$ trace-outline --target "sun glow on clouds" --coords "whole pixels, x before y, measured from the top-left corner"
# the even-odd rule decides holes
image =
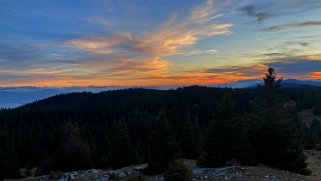
[[[97,53],[113,52],[117,53],[116,47],[121,48],[124,50],[134,51],[151,55],[163,57],[177,54],[179,49],[185,46],[189,46],[197,43],[198,39],[204,36],[212,36],[226,34],[230,33],[230,29],[233,25],[229,23],[220,23],[216,22],[216,19],[223,15],[217,13],[214,1],[210,0],[205,3],[193,9],[186,19],[178,19],[176,13],[158,27],[155,31],[143,33],[142,35],[135,35],[130,32],[116,32],[111,36],[107,37],[88,37],[67,41],[66,44],[72,46]]]
[[[187,76],[186,78],[183,76],[174,77],[178,70],[171,70],[171,66],[170,61],[166,60],[166,56],[177,55],[212,54],[219,52],[215,49],[205,50],[197,50],[189,52],[180,52],[181,48],[196,44],[200,38],[208,36],[216,36],[230,33],[231,24],[227,23],[218,23],[216,19],[223,15],[219,14],[214,1],[207,1],[206,3],[194,8],[186,18],[178,18],[177,14],[173,15],[153,31],[144,33],[140,35],[136,35],[130,32],[114,32],[112,36],[91,37],[87,37],[69,40],[64,43],[65,46],[81,49],[103,57],[106,61],[97,61],[94,59],[85,63],[87,68],[89,66],[93,69],[97,69],[96,76],[105,77],[105,85],[111,81],[109,78],[117,76],[123,80],[130,79],[131,84],[147,85],[154,84],[158,80],[162,81],[156,83],[166,85],[176,83],[178,77],[183,84],[188,84],[203,83],[202,79],[211,79],[213,75],[207,75],[207,73],[195,74],[194,78]],[[97,84],[97,77],[93,77],[95,84]],[[116,84],[129,84],[121,81]],[[207,84],[211,80],[206,80]],[[118,61],[109,61],[114,59]],[[146,78],[146,81],[141,80]]]
[[[308,74],[307,79],[320,80],[321,80],[321,72],[312,72]]]
[[[96,1],[87,1],[95,8],[95,13],[77,6],[74,10],[79,12],[79,18],[68,12],[69,6],[61,1],[47,6],[56,5],[63,13],[56,16],[56,8],[42,15],[51,17],[43,18],[45,23],[43,27],[36,23],[33,16],[39,17],[38,7],[34,7],[30,4],[30,8],[38,9],[32,13],[16,14],[18,23],[19,18],[23,26],[10,29],[11,22],[3,22],[10,31],[4,33],[11,36],[3,36],[5,41],[0,42],[0,80],[1,86],[20,86],[24,85],[43,86],[86,86],[90,85],[105,86],[111,85],[120,86],[214,84],[219,84],[244,80],[261,78],[269,65],[275,67],[280,76],[287,78],[311,79],[320,80],[321,54],[319,48],[321,34],[316,30],[320,26],[319,13],[311,11],[321,9],[321,1],[313,0],[304,2],[285,0],[269,3],[273,1],[240,0],[237,4],[231,0],[205,0],[196,6],[192,0],[174,2],[166,1],[157,1],[165,4],[166,10],[156,7],[155,12],[164,14],[153,14],[154,9],[143,3],[128,1],[123,1],[119,4],[125,4],[127,8],[105,1],[111,12],[106,14],[99,12],[100,8]],[[135,17],[131,17],[132,13],[125,13],[128,7],[134,9]],[[0,18],[10,19],[0,11]],[[307,12],[316,13],[303,16],[297,16]],[[14,3],[13,10],[19,6]],[[27,16],[26,20],[19,16]],[[68,23],[75,27],[68,27]],[[6,7],[9,13],[10,7]],[[67,7],[61,6],[60,2]],[[31,32],[25,30],[35,30]]]

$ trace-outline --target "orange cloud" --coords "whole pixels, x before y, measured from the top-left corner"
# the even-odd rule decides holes
[[[255,79],[263,75],[248,75],[245,73],[236,72],[218,73],[209,73],[202,71],[193,71],[182,73],[175,75],[168,75],[164,72],[168,71],[166,63],[158,60],[149,60],[140,65],[136,64],[130,65],[133,69],[122,69],[122,66],[129,66],[130,61],[120,64],[117,71],[116,70],[111,74],[105,74],[103,75],[99,73],[95,74],[91,74],[91,76],[83,75],[73,72],[64,73],[60,72],[52,72],[48,73],[40,72],[32,72],[33,75],[27,83],[24,79],[17,79],[13,82],[7,82],[7,86],[25,86],[29,85],[42,86],[57,86],[61,87],[68,86],[86,86],[90,85],[99,86],[111,85],[120,86],[143,86],[150,85],[148,86],[174,85],[193,85],[197,84],[201,85],[212,84],[219,84],[238,81],[240,80]]]
[[[110,61],[121,55],[122,59],[118,59],[118,61],[125,61],[128,59],[135,61],[144,61],[147,57],[152,60],[163,59],[167,56],[179,54],[185,54],[178,51],[183,47],[195,44],[201,36],[215,36],[229,33],[232,25],[233,24],[221,23],[216,22],[216,19],[222,15],[217,12],[217,5],[212,1],[207,1],[207,2],[191,10],[191,12],[184,19],[178,19],[175,14],[172,16],[153,31],[144,33],[139,35],[135,35],[130,32],[118,32],[111,36],[89,37],[74,39],[68,41],[63,44],[67,46],[80,49],[99,55],[97,56],[106,56],[105,59]],[[199,50],[194,52],[195,54],[210,53],[218,52],[215,50]],[[99,18],[99,22],[103,19]],[[106,61],[106,65],[110,62]]]
[[[70,77],[54,75],[55,80],[50,80],[60,86],[73,85],[156,85],[193,84],[205,84],[237,80],[233,76],[237,74],[222,77],[219,81],[213,78],[213,73],[208,73],[197,71],[187,76],[182,76],[183,72],[179,73],[179,70],[171,68],[170,61],[164,58],[171,55],[213,54],[219,52],[215,49],[207,50],[197,50],[185,53],[179,51],[184,47],[194,45],[201,37],[221,35],[230,33],[231,24],[217,22],[217,18],[223,15],[218,12],[222,5],[210,0],[192,9],[185,18],[180,18],[175,14],[155,28],[152,31],[137,35],[130,32],[116,32],[111,35],[92,37],[87,37],[72,39],[62,43],[66,46],[86,51],[94,54],[92,59],[78,61],[74,64],[66,65],[63,69],[67,72]],[[103,18],[95,18],[90,20],[106,26],[107,22]],[[39,82],[43,86],[47,82]]]
[[[220,23],[216,20],[223,15],[219,11],[224,4],[216,4],[215,1],[206,1],[206,2],[192,9],[184,18],[180,18],[175,14],[155,28],[152,31],[141,34],[136,34],[129,32],[116,32],[112,35],[99,36],[95,37],[86,37],[73,39],[63,42],[63,46],[67,46],[78,50],[84,50],[93,56],[83,60],[79,60],[59,63],[54,61],[46,64],[44,69],[44,64],[35,66],[29,69],[19,70],[11,70],[4,74],[11,74],[14,80],[3,83],[9,86],[24,85],[49,86],[86,86],[90,85],[101,86],[107,85],[126,86],[139,85],[143,86],[148,85],[181,85],[204,84],[219,84],[262,77],[262,72],[266,71],[266,66],[262,65],[242,67],[237,66],[230,68],[219,67],[211,69],[182,70],[172,65],[170,61],[165,59],[167,56],[178,55],[211,54],[218,52],[214,49],[206,50],[199,50],[187,52],[181,52],[182,48],[196,44],[203,37],[229,34],[232,24],[226,23]],[[101,18],[96,18],[92,20],[106,26],[108,22]],[[28,76],[28,82],[25,81]]]
[[[0,74],[11,74],[11,77],[16,77],[14,81],[4,82],[8,86],[25,86],[29,85],[42,86],[56,86],[60,87],[71,86],[86,86],[90,85],[97,86],[104,86],[108,85],[121,86],[147,86],[176,85],[193,85],[198,84],[202,85],[213,84],[221,84],[229,82],[233,82],[243,80],[261,78],[266,70],[266,65],[258,65],[243,67],[242,66],[229,68],[217,68],[217,71],[200,70],[186,70],[171,72],[170,68],[172,65],[166,60],[157,57],[152,59],[147,59],[142,61],[130,60],[122,60],[112,61],[107,64],[103,61],[95,61],[88,64],[88,61],[80,62],[77,66],[65,67],[64,71],[55,69],[49,70],[37,68],[21,71],[14,71],[0,72]],[[24,81],[27,76],[28,78],[28,82]]]
[[[117,32],[111,37],[101,36],[103,37],[94,37],[75,39],[65,42],[65,45],[74,47],[101,54],[109,54],[114,52],[117,53],[122,48],[127,51],[133,51],[144,54],[152,55],[158,57],[162,57],[177,54],[179,49],[185,46],[189,46],[195,44],[201,36],[215,36],[230,33],[231,24],[225,23],[219,23],[215,21],[222,14],[218,14],[216,4],[212,1],[207,1],[207,2],[197,7],[195,7],[185,19],[178,19],[175,14],[162,24],[154,31],[145,33],[141,35],[135,35],[130,32]],[[100,22],[101,18],[99,18]]]
[[[137,85],[151,85],[155,86],[164,85],[195,85],[195,84],[199,85],[220,84],[224,84],[224,83],[240,81],[241,80],[256,79],[262,75],[253,75],[249,76],[244,73],[233,72],[229,73],[214,73],[194,72],[190,72],[183,75],[154,77],[138,79],[135,79],[135,82],[140,83]]]
[[[312,72],[307,75],[308,79],[319,80],[321,80],[321,72]]]

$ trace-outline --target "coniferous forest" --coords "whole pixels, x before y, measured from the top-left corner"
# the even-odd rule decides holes
[[[282,81],[277,78],[273,68],[269,68],[260,85],[256,88],[237,89],[196,86],[185,87],[174,90],[131,89],[103,92],[95,94],[86,92],[58,95],[13,109],[4,109],[0,111],[0,178],[19,178],[19,168],[37,168],[37,175],[47,174],[52,170],[68,171],[95,168],[108,168],[115,169],[139,163],[149,163],[145,174],[154,174],[163,173],[175,159],[182,158],[197,160],[200,167],[222,167],[230,160],[234,160],[243,165],[254,165],[261,163],[273,167],[304,174],[308,173],[303,152],[304,149],[320,149],[321,139],[321,126],[319,120],[315,120],[310,124],[304,123],[299,116],[299,111],[313,109],[316,115],[321,115],[321,88],[309,86],[290,88],[282,87]]]

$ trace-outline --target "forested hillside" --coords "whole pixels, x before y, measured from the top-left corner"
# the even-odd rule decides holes
[[[316,120],[311,126],[301,124],[297,115],[299,111],[312,108],[317,115],[321,115],[321,88],[311,86],[279,89],[282,83],[276,80],[274,72],[270,72],[264,80],[266,84],[255,89],[245,89],[211,88],[199,86],[186,87],[175,90],[162,90],[134,89],[119,90],[96,93],[75,93],[59,95],[14,109],[0,110],[0,129],[1,137],[0,162],[8,165],[0,164],[0,173],[8,173],[4,177],[16,177],[18,168],[29,168],[37,167],[37,174],[47,174],[52,170],[74,170],[92,168],[118,168],[138,163],[150,163],[146,173],[160,173],[167,169],[170,162],[177,158],[198,159],[201,166],[216,167],[224,165],[228,161],[234,159],[245,165],[254,165],[258,163],[264,163],[279,168],[301,173],[305,173],[304,157],[302,153],[304,144],[310,148],[315,148],[320,142],[321,134],[320,123]],[[314,129],[313,136],[309,131]]]

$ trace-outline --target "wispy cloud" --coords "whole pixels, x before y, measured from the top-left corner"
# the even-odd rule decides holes
[[[208,50],[195,50],[183,52],[179,52],[175,54],[178,55],[188,55],[186,56],[193,55],[207,54],[211,54],[211,55],[219,53],[219,51],[215,49],[210,49]]]
[[[215,49],[195,49],[188,52],[184,52],[183,48],[197,44],[200,39],[208,37],[227,34],[231,32],[232,23],[220,23],[219,20],[223,15],[222,8],[226,3],[217,3],[213,0],[209,0],[185,12],[177,12],[171,15],[166,19],[155,27],[139,31],[144,33],[138,33],[129,27],[125,30],[112,29],[115,27],[110,27],[111,23],[116,23],[115,18],[112,22],[101,16],[88,16],[92,18],[81,17],[82,20],[92,25],[96,32],[89,31],[88,34],[77,34],[77,36],[65,36],[62,38],[51,39],[37,44],[36,40],[26,39],[16,44],[0,43],[0,60],[1,64],[0,71],[0,82],[7,85],[33,85],[50,86],[55,85],[59,86],[82,85],[105,85],[109,84],[118,85],[125,85],[145,83],[160,83],[159,78],[169,80],[176,70],[171,70],[171,62],[166,60],[167,56],[177,55],[179,56],[209,54],[214,54],[219,52]],[[154,80],[145,81],[141,81],[146,78],[151,78]],[[137,20],[133,20],[130,25],[134,25]],[[132,80],[141,80],[139,83]]]
[[[222,35],[231,33],[230,29],[233,24],[225,23],[219,23],[218,18],[222,16],[221,9],[216,9],[222,6],[222,4],[216,6],[215,1],[210,0],[194,8],[183,18],[177,14],[174,14],[165,21],[151,31],[140,34],[136,34],[130,31],[124,32],[115,32],[110,35],[71,39],[63,43],[63,46],[83,50],[93,54],[92,60],[82,62],[77,64],[89,68],[94,69],[96,75],[104,75],[104,77],[113,77],[132,78],[136,79],[150,77],[154,78],[165,77],[170,77],[170,63],[166,59],[167,56],[176,55],[189,55],[212,54],[218,53],[216,49],[201,50],[197,49],[189,52],[180,51],[183,47],[187,47],[196,44],[200,39],[204,37]],[[106,21],[101,18],[90,19],[96,21],[105,25]]]
[[[141,35],[136,35],[131,32],[118,32],[113,34],[113,36],[89,37],[69,40],[64,44],[100,54],[105,54],[118,53],[123,50],[127,51],[136,52],[149,55],[156,57],[162,57],[172,55],[179,54],[180,48],[195,44],[201,38],[207,36],[215,36],[230,33],[231,24],[227,23],[219,23],[216,21],[222,14],[218,13],[214,1],[207,1],[207,2],[193,9],[188,16],[182,19],[175,14],[172,16],[153,31],[145,33]],[[100,18],[99,21],[103,21]]]
[[[260,2],[259,4],[255,3],[249,3],[241,8],[240,7],[240,11],[244,12],[247,15],[252,18],[257,22],[262,22],[266,20],[274,17],[290,15],[302,13],[308,11],[317,9],[321,8],[321,1],[317,0],[278,0],[278,2],[272,2],[274,1],[266,2]]]
[[[319,12],[309,12],[314,20],[302,22],[293,16],[282,17],[277,21],[273,21],[274,18],[312,10],[321,7],[321,0],[284,0],[272,1],[242,0],[237,3],[232,0],[209,0],[197,5],[183,1],[176,2],[166,1],[162,7],[148,9],[149,5],[156,3],[145,0],[146,4],[127,1],[113,3],[105,1],[101,1],[105,6],[97,5],[96,1],[84,1],[74,9],[64,2],[45,4],[51,12],[42,19],[43,12],[37,13],[38,6],[35,2],[33,16],[27,17],[22,13],[16,14],[17,19],[7,18],[6,13],[15,14],[16,3],[10,8],[2,7],[4,13],[0,13],[8,21],[0,25],[2,29],[0,35],[5,41],[0,42],[0,83],[4,85],[35,85],[48,86],[99,85],[164,85],[209,84],[229,82],[259,78],[268,66],[274,66],[285,74],[304,77],[317,78],[320,72],[319,33],[309,28],[294,34],[301,38],[293,38],[293,34],[276,31],[307,27],[317,27],[321,25],[314,15]],[[248,25],[253,23],[244,23],[244,16],[240,16],[239,6],[243,14],[250,18],[250,22],[258,22],[256,30],[249,29]],[[233,25],[236,33],[231,36],[213,38],[218,36],[231,34]],[[277,22],[286,22],[282,25],[270,26]],[[47,18],[51,14],[60,16]],[[110,12],[99,11],[100,8]],[[136,10],[127,13],[129,9]],[[79,16],[73,17],[77,12]],[[300,23],[288,23],[297,21]],[[257,43],[257,39],[263,40]]]
[[[263,64],[258,64],[260,65],[241,66],[237,66],[221,67],[211,68],[205,71],[208,73],[236,73],[234,74],[240,73],[249,76],[256,76],[262,74],[267,68],[267,66]]]
[[[250,4],[251,5],[247,5],[241,8],[240,10],[246,13],[248,16],[253,17],[254,17],[256,21],[261,22],[266,19],[270,18],[272,15],[267,12],[259,11],[254,5]]]
[[[269,63],[266,64],[269,66],[275,67],[278,69],[282,72],[289,75],[302,75],[307,74],[311,72],[317,72],[320,70],[321,64],[321,59],[313,59],[313,56],[300,56],[296,57],[289,57],[277,58],[273,60]]]
[[[253,79],[257,78],[262,77],[262,73],[266,71],[268,67],[272,67],[276,68],[278,73],[280,77],[288,78],[309,79],[321,80],[321,74],[320,70],[321,64],[321,55],[319,54],[312,55],[296,56],[292,57],[284,54],[274,53],[267,56],[267,58],[258,62],[258,64],[254,65],[249,65],[231,66],[210,68],[204,71],[209,77],[212,74],[216,75],[220,77],[224,75],[233,75],[236,77],[240,76],[239,80],[244,80]],[[229,80],[233,80],[232,78]]]
[[[317,26],[321,26],[321,21],[306,21],[308,22],[293,23],[282,25],[273,26],[265,28],[260,29],[260,31],[264,31],[268,32],[284,30],[289,29],[299,28],[310,27]]]

